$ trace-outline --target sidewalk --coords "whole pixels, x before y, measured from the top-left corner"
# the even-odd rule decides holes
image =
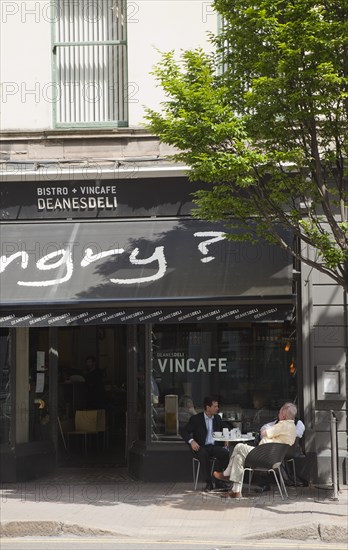
[[[55,535],[62,533],[97,534],[150,538],[155,541],[166,540],[189,540],[223,542],[277,538],[303,540],[307,539],[330,542],[336,550],[338,544],[345,546],[347,534],[348,486],[341,487],[338,501],[331,500],[332,492],[326,488],[288,488],[289,499],[283,501],[275,490],[262,494],[252,492],[239,500],[221,498],[218,493],[204,493],[198,490],[194,492],[192,483],[149,483],[133,481],[123,471],[87,471],[65,469],[58,472],[55,476],[27,483],[3,484],[1,492],[1,518],[2,536]]]

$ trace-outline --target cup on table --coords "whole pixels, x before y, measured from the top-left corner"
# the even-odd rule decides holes
[[[216,437],[222,437],[222,435],[223,435],[221,431],[215,431],[214,433],[213,431],[213,436]]]
[[[247,432],[247,434],[246,435],[251,438],[252,436],[253,438],[253,433],[251,432]]]
[[[229,429],[227,428],[223,428],[223,433],[222,431],[223,437],[228,438],[229,436]]]

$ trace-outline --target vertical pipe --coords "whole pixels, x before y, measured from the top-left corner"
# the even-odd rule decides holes
[[[331,466],[332,472],[333,494],[333,500],[338,500],[338,470],[337,463],[338,465],[337,442],[337,419],[335,414],[333,410],[330,410],[330,424],[331,446]]]

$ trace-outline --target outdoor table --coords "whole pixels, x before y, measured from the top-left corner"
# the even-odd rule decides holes
[[[222,436],[213,436],[214,441],[223,442],[228,443],[229,451],[230,453],[232,448],[234,448],[234,444],[241,443],[245,443],[249,442],[254,441],[255,437],[252,435],[242,434],[238,437]]]

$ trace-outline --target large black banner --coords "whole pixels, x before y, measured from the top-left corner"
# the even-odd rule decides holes
[[[0,297],[3,306],[49,305],[53,308],[62,304],[98,304],[107,303],[109,307],[117,307],[127,300],[129,307],[144,303],[166,303],[170,300],[183,301],[188,305],[208,300],[217,303],[238,299],[253,301],[281,298],[292,297],[292,260],[280,248],[261,242],[256,245],[227,241],[222,225],[193,220],[133,220],[122,221],[31,223],[5,223],[0,226],[1,247],[0,270]]]

